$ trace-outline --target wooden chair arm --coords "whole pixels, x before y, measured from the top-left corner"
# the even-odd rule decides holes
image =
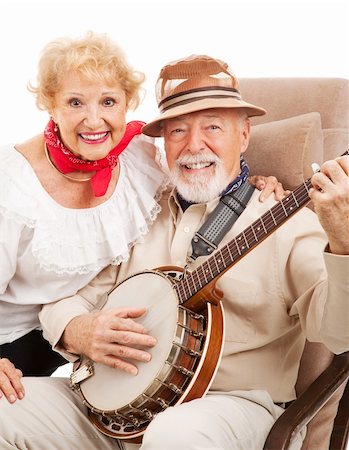
[[[270,431],[264,446],[264,450],[286,450],[293,435],[298,433],[302,428],[310,422],[310,421],[332,396],[341,385],[346,382],[349,376],[349,351],[339,355],[335,355],[332,361],[328,367],[285,411],[276,421]]]
[[[349,402],[349,382],[347,382],[344,392],[341,397],[339,403],[337,414],[334,421],[333,430],[331,436],[330,444],[329,448],[333,450],[347,450],[347,446],[349,435],[349,412],[348,408]]]

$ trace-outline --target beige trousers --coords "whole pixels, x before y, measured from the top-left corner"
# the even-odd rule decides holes
[[[125,450],[197,450],[201,449],[212,450],[262,450],[266,435],[276,419],[282,412],[282,408],[274,405],[268,393],[264,391],[235,391],[228,394],[210,393],[204,398],[196,400],[171,408],[160,414],[151,422],[144,436],[142,445],[127,444],[105,436],[90,423],[86,411],[79,397],[70,389],[67,378],[24,378],[26,397],[11,406],[4,397],[0,401],[0,450],[16,449],[25,450]],[[292,450],[300,449],[302,440],[299,436],[293,443]]]

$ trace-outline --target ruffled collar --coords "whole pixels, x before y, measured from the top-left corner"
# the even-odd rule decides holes
[[[55,202],[43,188],[26,159],[12,148],[8,148],[9,152],[3,152],[1,158],[7,158],[6,164],[2,165],[0,181],[0,212],[33,229],[31,244],[31,250],[35,258],[43,269],[61,274],[68,273],[84,273],[100,271],[109,264],[118,264],[128,259],[130,247],[141,241],[160,211],[160,207],[157,201],[167,186],[168,179],[155,160],[156,149],[151,139],[141,136],[136,136],[129,145],[126,151],[119,156],[120,166],[120,175],[116,189],[107,201],[95,207],[86,209],[71,209],[63,207]]]

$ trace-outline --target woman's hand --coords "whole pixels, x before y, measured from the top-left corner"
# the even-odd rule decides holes
[[[116,368],[135,375],[138,371],[137,367],[131,361],[133,360],[146,362],[151,359],[150,353],[146,350],[156,344],[156,339],[149,335],[143,326],[135,320],[146,313],[146,309],[126,308],[115,308],[94,312],[74,318],[67,326],[62,337],[61,342],[62,346],[68,351],[80,355],[85,355],[94,361]]]
[[[14,403],[18,399],[22,399],[24,396],[24,388],[21,382],[21,379],[23,375],[21,371],[14,366],[9,360],[5,358],[0,358],[0,400],[4,395],[10,403]]]
[[[262,202],[268,198],[274,191],[275,195],[275,199],[278,201],[282,200],[286,196],[291,192],[288,190],[284,190],[282,183],[278,181],[276,177],[272,176],[267,177],[260,175],[249,176],[249,181],[251,185],[255,186],[258,190],[262,191],[259,197],[260,202]]]

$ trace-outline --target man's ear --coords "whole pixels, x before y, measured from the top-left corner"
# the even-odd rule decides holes
[[[244,125],[242,133],[241,152],[242,153],[244,153],[248,147],[250,138],[250,128],[251,130],[250,119],[248,118],[247,117],[244,121]]]

